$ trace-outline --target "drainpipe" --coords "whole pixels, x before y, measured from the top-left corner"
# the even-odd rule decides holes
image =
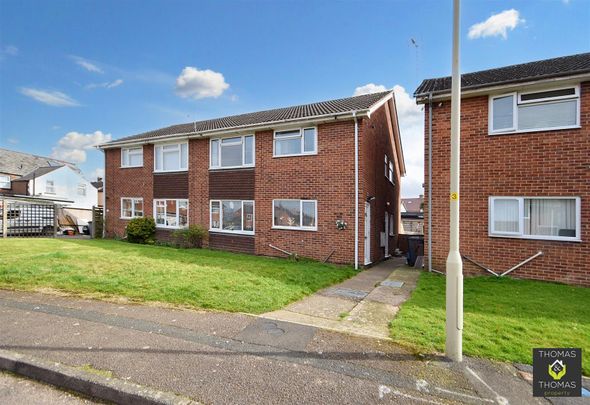
[[[358,269],[359,265],[358,255],[359,251],[359,159],[358,126],[358,121],[356,111],[354,111],[353,114],[355,126],[354,133],[355,155],[355,219],[354,256],[355,263],[354,264],[355,269]]]
[[[428,212],[428,247],[427,251],[428,257],[428,271],[432,273],[432,155],[433,157],[432,150],[432,114],[433,116],[432,107],[432,98],[433,94],[430,91],[428,99],[429,126],[428,143]]]

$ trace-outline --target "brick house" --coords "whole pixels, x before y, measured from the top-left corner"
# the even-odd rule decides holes
[[[514,277],[535,279],[590,286],[590,53],[586,53],[465,74],[462,77],[461,126],[461,169],[460,200],[461,206],[460,249],[464,259],[464,272],[473,274],[485,272],[484,268],[503,274],[528,259],[533,258],[510,272]],[[423,80],[414,94],[418,103],[425,105],[425,167],[429,168],[429,121],[432,114],[432,206],[425,205],[425,250],[428,251],[428,210],[432,210],[432,261],[434,269],[444,270],[448,251],[450,168],[450,105],[451,77]],[[428,168],[425,172],[425,201],[428,202]]]
[[[396,246],[399,224],[400,178],[405,172],[393,91],[176,125],[120,139],[98,146],[105,152],[105,171],[106,231],[108,236],[123,236],[129,219],[138,216],[152,216],[157,222],[157,239],[167,240],[174,229],[196,223],[209,230],[208,247],[260,255],[285,256],[279,249],[306,257],[340,263],[370,264],[384,259]],[[346,222],[344,229],[339,229],[337,221]]]

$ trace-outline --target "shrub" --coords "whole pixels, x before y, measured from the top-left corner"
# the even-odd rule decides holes
[[[138,243],[145,244],[154,242],[155,232],[156,228],[154,219],[150,217],[139,217],[137,218],[133,218],[129,223],[126,228],[127,240],[132,243]]]
[[[173,232],[172,236],[177,246],[188,248],[201,248],[203,240],[207,239],[208,233],[206,229],[198,225],[191,225],[187,228],[177,230]]]

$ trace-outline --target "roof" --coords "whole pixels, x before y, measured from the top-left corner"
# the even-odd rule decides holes
[[[34,155],[0,148],[0,173],[4,173],[22,176],[28,174],[41,167],[58,166],[67,165],[77,170],[77,168],[71,163],[51,158]]]
[[[224,117],[175,125],[114,140],[101,146],[127,141],[142,140],[148,140],[161,137],[180,134],[197,133],[219,130],[248,128],[248,127],[280,122],[317,118],[329,115],[352,113],[356,111],[370,110],[375,105],[392,94],[392,90],[383,92],[369,94],[307,104],[262,111]]]
[[[519,83],[545,79],[563,77],[581,74],[590,73],[590,53],[578,54],[520,64],[463,74],[461,77],[461,84],[462,90],[477,89],[500,85]],[[414,93],[414,96],[423,96],[429,93],[438,94],[450,93],[451,89],[451,76],[446,77],[423,80]]]
[[[15,180],[15,181],[26,180],[32,180],[32,179],[40,177],[46,174],[56,170],[62,167],[64,167],[64,165],[59,165],[61,166],[53,166],[41,167]]]
[[[424,199],[423,197],[420,197],[416,198],[402,198],[401,201],[403,207],[407,213],[417,213],[422,212],[422,210]]]

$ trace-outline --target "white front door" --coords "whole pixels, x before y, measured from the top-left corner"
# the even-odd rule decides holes
[[[384,245],[385,251],[385,257],[389,257],[389,246],[388,248],[389,240],[389,236],[388,232],[389,228],[389,215],[386,211],[385,213],[385,247]]]
[[[365,202],[365,224],[364,247],[364,264],[366,265],[371,263],[371,206],[369,202]]]

